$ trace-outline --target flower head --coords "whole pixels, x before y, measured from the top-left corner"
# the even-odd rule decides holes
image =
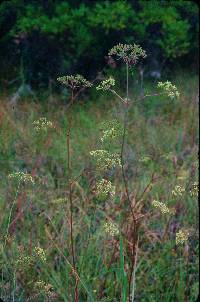
[[[41,261],[46,262],[46,254],[44,250],[40,247],[35,247],[34,250],[35,254]]]
[[[114,187],[110,181],[106,179],[103,179],[99,181],[96,186],[96,194],[101,197],[105,197],[110,194],[111,197],[112,195],[112,198],[115,194],[115,185]]]
[[[108,55],[111,56],[115,55],[120,59],[129,64],[136,64],[139,58],[144,58],[146,57],[146,53],[139,45],[133,44],[134,45],[127,44],[123,44],[119,43],[119,44],[115,46],[109,51]]]
[[[19,181],[20,182],[26,183],[30,183],[34,184],[34,180],[32,176],[30,176],[32,175],[27,173],[21,172],[14,172],[8,175],[9,180],[10,179],[15,179]]]
[[[96,151],[91,151],[90,154],[92,156],[95,158],[97,164],[97,168],[101,170],[105,170],[110,169],[117,166],[121,166],[121,160],[119,154],[115,153],[110,153],[109,151],[105,150],[94,150]]]
[[[41,280],[40,280],[36,282],[35,283],[34,288],[39,291],[47,295],[50,295],[52,292],[53,286],[50,284],[48,284]]]
[[[192,188],[190,190],[190,195],[193,197],[194,196],[198,197],[199,186],[197,182],[195,182],[192,184]]]
[[[106,233],[111,236],[113,237],[119,235],[119,230],[117,226],[117,225],[110,221],[108,222],[106,222],[103,227],[105,232]]]
[[[171,99],[177,98],[181,95],[180,94],[177,89],[177,87],[170,82],[168,81],[164,82],[158,82],[157,87],[163,90]]]
[[[43,117],[33,122],[34,128],[37,132],[44,131],[46,132],[48,129],[53,128],[54,128],[53,124],[52,122],[47,120],[45,117]]]
[[[173,210],[168,208],[163,202],[158,202],[160,201],[153,200],[152,204],[155,208],[159,208],[162,213],[165,214],[173,214],[174,212]]]
[[[179,245],[177,244],[182,244],[187,243],[189,235],[189,232],[186,230],[179,230],[176,234],[176,244]]]
[[[122,127],[120,123],[116,120],[112,120],[112,121],[103,122],[100,126],[101,131],[102,129],[102,134],[101,141],[104,142],[108,140],[113,140],[122,135]]]
[[[92,83],[91,83],[85,79],[82,75],[76,74],[78,75],[73,76],[73,75],[68,76],[70,75],[59,77],[58,76],[57,81],[71,88],[72,89],[76,89],[80,87],[91,87],[92,85]]]
[[[173,191],[172,189],[172,195],[177,196],[182,196],[185,191],[185,188],[181,187],[183,186],[178,185],[176,186],[175,187]]]
[[[115,82],[114,78],[110,77],[109,78],[101,82],[99,86],[96,87],[97,90],[101,90],[106,91],[110,90],[115,84]]]

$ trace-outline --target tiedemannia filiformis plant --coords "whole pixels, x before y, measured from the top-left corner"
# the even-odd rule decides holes
[[[140,236],[142,224],[146,219],[150,220],[153,213],[161,213],[166,221],[166,224],[160,235],[160,243],[164,242],[168,232],[171,220],[176,214],[176,208],[170,202],[162,200],[157,196],[149,197],[151,201],[147,208],[145,200],[153,185],[157,180],[157,176],[153,173],[149,182],[141,194],[133,194],[127,167],[126,149],[130,114],[130,109],[138,102],[152,96],[166,96],[170,102],[181,96],[175,85],[168,81],[158,83],[154,94],[147,94],[138,99],[130,94],[129,83],[130,69],[135,67],[138,61],[146,58],[146,52],[138,45],[118,44],[109,51],[108,55],[122,61],[126,68],[125,78],[126,82],[125,92],[122,96],[118,91],[116,81],[112,76],[104,79],[95,87],[98,92],[107,92],[112,94],[119,100],[123,113],[123,119],[113,118],[102,122],[99,127],[99,134],[98,149],[90,151],[90,157],[94,164],[95,182],[91,185],[96,201],[104,205],[104,215],[100,217],[100,234],[105,236],[113,250],[112,258],[117,262],[118,268],[116,278],[119,289],[117,293],[116,301],[135,302],[137,268],[140,258],[141,243]],[[80,223],[74,219],[76,215],[73,192],[75,180],[73,173],[73,161],[71,133],[73,125],[72,120],[72,114],[68,114],[66,140],[67,148],[67,194],[61,198],[56,199],[53,203],[64,203],[69,202],[69,213],[66,213],[66,221],[69,221],[69,228],[70,256],[64,256],[71,273],[73,290],[69,294],[69,301],[82,302],[81,286],[86,291],[85,285],[81,278],[82,274],[81,269],[78,264],[79,256],[74,229],[74,225]],[[21,274],[23,283],[28,282],[30,273],[35,284],[29,283],[29,287],[33,289],[32,294],[48,297],[55,294],[54,288],[47,278],[41,279],[35,268],[36,260],[41,267],[48,259],[44,250],[39,246],[26,253],[24,250],[15,262],[15,271]],[[93,84],[80,75],[67,75],[57,79],[59,83],[68,87],[72,93],[66,110],[70,110],[83,89],[90,88]],[[40,155],[31,173],[18,172],[10,174],[9,179],[19,183],[18,192],[23,185],[23,191],[27,185],[37,187],[36,172],[41,163]],[[44,139],[44,149],[48,148],[51,142],[50,132],[55,128],[52,122],[43,117],[33,122],[32,126],[36,134]],[[198,186],[195,182],[186,188],[182,183],[177,183],[170,193],[171,199],[175,200],[189,194],[192,198],[198,195]],[[176,234],[173,239],[175,248],[188,243],[189,236],[191,236],[191,229],[177,227]],[[107,298],[104,293],[107,281],[103,281],[99,288],[95,289],[97,300],[92,300],[91,296],[87,301],[93,302],[102,301]],[[18,199],[21,195],[17,193],[11,209],[6,232],[5,246],[8,240],[10,227],[14,224],[11,220],[13,208]],[[139,159],[137,164],[147,166],[153,159],[147,155]],[[99,206],[95,203],[94,207]]]

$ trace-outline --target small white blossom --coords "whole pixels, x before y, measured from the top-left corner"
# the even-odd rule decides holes
[[[152,204],[155,208],[159,208],[162,213],[165,214],[173,214],[174,212],[173,210],[168,208],[163,202],[158,202],[160,201],[153,200]]]
[[[104,91],[111,90],[109,89],[115,85],[115,81],[114,78],[110,77],[109,78],[101,82],[99,86],[96,87],[97,90],[102,90]]]
[[[8,178],[13,179],[15,179],[19,181],[19,182],[30,183],[34,184],[34,180],[32,176],[30,176],[32,175],[27,173],[21,172],[14,172],[10,174],[9,173]]]
[[[182,196],[185,191],[185,188],[181,187],[183,186],[178,185],[176,186],[175,187],[173,191],[172,189],[172,195],[177,196]]]
[[[117,225],[110,221],[111,222],[106,222],[103,227],[105,232],[106,233],[111,236],[113,237],[119,235],[119,230],[117,226]]]
[[[46,132],[48,129],[53,128],[54,128],[53,124],[52,122],[47,120],[45,117],[43,117],[33,122],[34,128],[37,132],[44,131]]]
[[[167,95],[172,99],[176,97],[177,99],[180,95],[180,94],[177,89],[177,87],[170,82],[168,81],[164,82],[158,82],[157,87],[161,89],[166,92]]]
[[[187,243],[189,235],[189,232],[185,230],[179,230],[176,234],[176,244],[179,245],[177,244],[182,244]]]
[[[121,166],[121,160],[119,154],[115,153],[110,153],[109,151],[105,150],[94,150],[96,151],[91,151],[90,154],[92,156],[95,158],[97,164],[97,168],[101,170],[111,169],[112,168],[117,166]]]
[[[106,197],[109,193],[112,198],[115,194],[115,186],[113,186],[111,182],[109,180],[103,179],[97,183],[96,188],[96,194],[99,196],[101,196]]]

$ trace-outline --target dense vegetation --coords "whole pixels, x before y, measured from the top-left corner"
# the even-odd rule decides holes
[[[69,223],[70,206],[69,201],[67,162],[67,144],[66,137],[70,115],[72,118],[71,143],[72,162],[74,183],[72,188],[74,205],[74,228],[76,263],[80,278],[79,287],[79,298],[81,302],[90,301],[123,301],[121,294],[126,285],[123,280],[124,272],[129,271],[129,265],[123,266],[123,261],[129,264],[130,255],[126,253],[128,243],[124,242],[124,261],[121,246],[117,237],[108,236],[103,229],[103,222],[110,216],[120,225],[124,218],[119,211],[125,200],[124,192],[113,201],[98,200],[94,191],[96,176],[89,152],[99,147],[99,126],[103,120],[122,119],[121,107],[117,100],[105,94],[97,103],[80,97],[72,112],[65,111],[62,101],[55,95],[51,95],[51,103],[47,104],[34,103],[29,99],[25,99],[12,111],[1,98],[0,159],[1,168],[0,191],[1,252],[0,264],[1,276],[1,297],[7,301],[20,301],[24,298],[40,301],[74,301],[73,295],[75,282],[70,265],[71,261]],[[196,75],[174,76],[174,81],[181,93],[180,101],[170,101],[164,97],[160,98],[152,97],[134,105],[129,112],[128,137],[126,144],[127,173],[128,173],[131,196],[138,198],[147,189],[143,197],[144,205],[143,214],[147,214],[140,231],[139,258],[136,275],[136,288],[135,301],[151,302],[156,301],[196,301],[198,293],[198,224],[197,197],[189,195],[188,190],[198,177],[197,156],[198,131],[197,127],[198,85]],[[35,172],[35,185],[24,183],[18,191],[16,182],[7,176],[14,171]],[[57,127],[49,132],[50,141],[46,135],[38,136],[33,127],[33,122],[44,116]],[[157,209],[153,208],[151,204],[153,199],[163,200],[177,212],[170,220]],[[190,231],[189,243],[184,246],[175,246],[175,234],[180,227]],[[113,178],[118,192],[123,192],[123,185],[120,173]],[[179,196],[173,196],[172,192],[177,185],[188,188],[186,192]],[[148,92],[155,92],[152,83],[144,83]],[[127,220],[126,229],[120,230],[128,235],[131,229]],[[9,238],[5,239],[10,216]],[[136,85],[135,94],[137,90],[137,83],[132,77],[130,82]],[[149,186],[153,176],[155,181]],[[112,173],[107,175],[113,179]]]

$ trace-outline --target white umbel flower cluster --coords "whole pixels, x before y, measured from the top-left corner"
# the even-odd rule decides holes
[[[19,181],[20,182],[26,183],[30,183],[34,184],[34,180],[32,176],[30,176],[32,175],[27,173],[21,172],[14,172],[8,175],[9,180],[10,179],[15,179]]]
[[[168,96],[169,97],[172,99],[177,98],[181,95],[180,94],[177,89],[178,88],[169,81],[165,81],[167,82],[158,82],[157,87],[163,90]]]
[[[101,82],[99,86],[96,87],[97,90],[101,90],[106,91],[110,90],[114,85],[115,87],[115,79],[111,77],[109,77],[109,78]]]
[[[155,208],[161,209],[159,210],[164,214],[173,214],[174,212],[173,210],[168,208],[163,202],[160,202],[156,200],[154,200],[153,199],[152,204]]]
[[[45,133],[48,129],[53,128],[54,128],[53,123],[50,121],[49,121],[44,117],[41,118],[33,122],[34,127],[35,131],[39,132],[41,131],[45,131]]]
[[[101,170],[105,170],[110,169],[117,166],[121,166],[121,160],[119,154],[115,153],[110,153],[109,151],[105,150],[94,150],[96,151],[91,151],[90,154],[92,156],[95,158],[97,166],[97,168]]]
[[[119,230],[116,224],[110,221],[111,222],[106,222],[103,227],[105,232],[106,233],[111,236],[113,237],[119,235]]]
[[[173,191],[172,189],[172,195],[177,196],[182,196],[185,191],[185,188],[181,187],[183,186],[178,185],[176,186],[175,187]]]
[[[189,232],[185,230],[179,230],[176,234],[176,243],[177,245],[187,243],[189,235]]]
[[[111,181],[110,181],[106,179],[103,179],[99,181],[96,186],[96,194],[100,197],[107,197],[109,195],[112,197],[114,197],[115,193],[115,186],[112,185]]]

